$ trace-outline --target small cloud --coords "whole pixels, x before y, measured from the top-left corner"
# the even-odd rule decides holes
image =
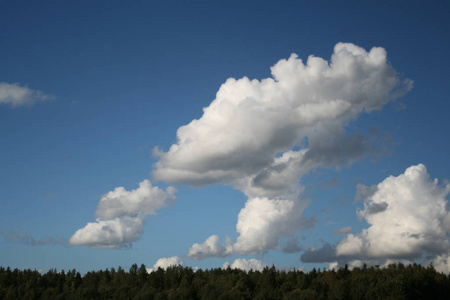
[[[164,153],[158,146],[154,146],[156,147],[153,147],[152,152],[152,156],[155,157],[162,157]]]
[[[333,231],[333,235],[346,235],[351,233],[351,227],[346,227]]]
[[[26,86],[22,86],[18,83],[12,83],[0,82],[0,104],[10,105],[11,107],[26,106],[30,106],[39,101],[46,101],[55,99],[55,97],[51,95],[47,95],[40,91],[31,89]]]
[[[395,108],[397,111],[401,111],[406,109],[407,107],[407,105],[406,104],[402,102],[398,102],[395,106]]]
[[[324,180],[320,182],[320,185],[322,189],[329,188],[335,188],[339,181],[339,178],[335,177],[328,180]]]
[[[59,196],[59,195],[51,193],[46,193],[45,196],[47,198],[58,198]]]
[[[227,238],[227,245],[225,246],[219,244],[219,238],[217,235],[213,235],[208,238],[202,244],[194,243],[191,247],[186,255],[186,257],[190,258],[194,260],[199,260],[211,257],[225,257],[230,255],[233,253],[233,249],[232,242]]]
[[[358,183],[357,186],[356,196],[355,196],[354,201],[355,203],[362,202],[363,202],[370,198],[377,192],[378,188],[376,185],[372,186],[367,186]]]
[[[296,267],[296,266],[289,265],[287,266],[281,267],[277,267],[278,270],[287,272],[294,271],[301,271],[301,272],[305,271],[305,267],[303,266]]]
[[[183,266],[185,265],[183,260],[177,256],[172,256],[174,257],[167,257],[161,258],[154,264],[153,268],[151,268],[147,269],[147,272],[150,273],[157,270],[159,268],[166,269],[171,266]]]
[[[131,243],[141,238],[143,230],[145,217],[149,215],[155,215],[157,210],[173,203],[176,199],[175,194],[177,190],[173,187],[169,187],[165,190],[151,184],[150,180],[143,180],[137,189],[130,191],[125,190],[123,187],[119,187],[102,196],[96,210],[96,222],[89,222],[85,227],[78,230],[75,233],[69,240],[71,244],[88,246],[94,248],[107,248],[114,249],[131,247]]]
[[[316,222],[316,218],[306,218],[302,217],[302,213],[307,204],[305,203],[282,199],[256,198],[252,198],[247,201],[245,206],[240,212],[238,216],[237,231],[240,235],[234,243],[229,237],[223,246],[219,244],[219,237],[215,235],[210,236],[205,242],[193,244],[187,253],[187,257],[195,260],[199,260],[211,257],[226,257],[235,254],[239,254],[243,255],[250,254],[263,253],[270,249],[279,249],[279,240],[294,233],[294,228],[312,228]]]
[[[251,270],[257,271],[261,271],[268,265],[257,259],[248,259],[250,260],[244,259],[236,259],[231,265],[227,262],[223,264],[223,268],[225,269],[229,267],[232,269],[239,269],[247,272]]]

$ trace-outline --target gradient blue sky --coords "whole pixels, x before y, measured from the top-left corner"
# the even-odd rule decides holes
[[[424,164],[432,179],[438,178],[441,187],[450,176],[449,140],[450,80],[450,5],[447,1],[242,1],[2,1],[0,5],[0,82],[40,92],[48,98],[41,102],[35,92],[33,105],[14,105],[0,101],[0,265],[44,270],[77,268],[81,272],[142,263],[151,268],[159,258],[178,256],[188,266],[206,268],[219,267],[238,258],[254,259],[281,267],[326,267],[330,261],[314,262],[301,261],[300,256],[326,245],[337,245],[344,237],[332,232],[348,226],[355,235],[369,226],[365,219],[358,221],[357,209],[364,209],[363,203],[354,201],[358,183],[367,186],[377,185],[391,175],[398,176],[413,165]],[[246,255],[234,253],[226,257],[211,257],[196,261],[185,256],[192,245],[216,233],[223,243],[227,235],[236,241],[236,219],[248,198],[239,190],[221,182],[195,188],[186,183],[177,184],[177,201],[146,218],[142,236],[127,249],[99,249],[69,244],[68,240],[79,229],[94,221],[96,208],[102,195],[122,186],[127,190],[136,189],[142,180],[151,179],[153,184],[165,189],[168,184],[152,179],[151,174],[159,158],[151,154],[155,146],[166,152],[177,142],[176,129],[202,116],[202,108],[209,106],[220,87],[229,78],[263,79],[271,76],[270,67],[295,52],[305,62],[310,54],[329,61],[335,45],[340,42],[352,43],[369,51],[373,47],[384,47],[389,63],[402,77],[414,80],[413,88],[403,97],[387,104],[379,111],[360,114],[345,127],[349,133],[382,132],[385,138],[380,155],[367,155],[351,164],[316,168],[299,179],[305,189],[301,196],[310,201],[302,216],[313,221],[313,227],[297,230],[278,242],[281,248],[288,238],[297,238],[300,251],[286,254],[280,249],[269,249]],[[419,255],[422,259],[430,253],[425,251]]]

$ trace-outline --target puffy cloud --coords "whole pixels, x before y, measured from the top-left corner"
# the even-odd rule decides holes
[[[247,272],[251,270],[257,271],[261,271],[268,265],[256,259],[248,259],[250,260],[244,259],[236,259],[231,265],[227,262],[223,264],[223,268],[225,269],[229,267],[232,269],[240,269]]]
[[[298,182],[299,178],[308,171],[311,167],[304,164],[303,158],[307,150],[303,149],[302,150],[296,151],[290,150],[283,153],[280,157],[276,157],[272,164],[253,176],[247,176],[235,182],[235,186],[246,194],[249,198],[258,197],[268,197],[272,199],[282,197],[296,200],[303,190],[304,189]]]
[[[150,180],[143,180],[137,189],[130,191],[126,191],[123,187],[119,187],[112,191],[102,196],[96,211],[97,221],[89,223],[83,228],[76,231],[74,235],[70,238],[69,243],[76,245],[83,245],[95,248],[117,248],[126,247],[141,237],[143,231],[145,216],[157,214],[155,211],[176,200],[175,194],[176,189],[172,187],[168,187],[165,191],[151,184]]]
[[[117,248],[126,247],[140,238],[143,231],[144,223],[144,217],[140,215],[138,216],[124,216],[120,218],[116,218],[111,220],[105,220],[97,219],[97,222],[90,222],[83,228],[76,231],[74,235],[70,238],[69,242],[74,245],[82,245],[94,248],[108,248],[112,249]]]
[[[281,60],[271,68],[273,78],[258,80],[229,78],[220,88],[214,101],[205,109],[201,118],[179,128],[177,132],[177,143],[172,145],[167,152],[156,150],[159,158],[152,175],[155,180],[163,180],[169,183],[187,183],[193,185],[220,183],[230,184],[245,193],[249,198],[239,214],[236,229],[239,234],[235,243],[219,246],[217,237],[200,244],[193,244],[187,256],[198,259],[214,256],[225,256],[233,253],[248,254],[277,248],[280,238],[291,235],[303,225],[302,214],[308,203],[299,197],[304,188],[299,184],[301,176],[318,167],[332,167],[351,164],[358,159],[371,154],[380,155],[386,152],[383,145],[390,144],[389,136],[376,130],[370,131],[368,137],[360,133],[349,134],[344,127],[361,113],[380,109],[390,100],[407,92],[412,86],[412,81],[399,79],[395,70],[387,63],[385,49],[373,48],[369,52],[352,44],[339,43],[335,47],[330,63],[319,57],[309,56],[306,64],[293,53],[289,59]]]
[[[326,136],[328,131],[339,131],[345,123],[363,111],[369,112],[380,108],[389,101],[394,89],[403,83],[398,79],[396,72],[386,61],[386,51],[382,48],[374,48],[369,52],[352,44],[339,43],[335,47],[330,64],[322,58],[310,56],[306,64],[293,53],[288,60],[281,60],[271,68],[273,77],[261,80],[251,80],[245,77],[238,80],[231,78],[222,85],[210,106],[205,108],[201,118],[179,128],[177,132],[177,143],[171,146],[168,152],[162,152],[153,174],[155,179],[173,183],[185,182],[196,185],[220,182],[230,182],[239,177],[256,174],[272,164],[277,154],[287,151],[301,142],[304,137],[314,140],[315,135]],[[408,80],[402,88],[403,93],[411,88],[411,84]],[[356,135],[353,142],[358,143]]]
[[[450,229],[450,214],[446,208],[447,203],[446,197],[450,191],[450,183],[443,187],[438,184],[438,179],[431,180],[424,164],[408,167],[404,173],[397,177],[390,176],[378,185],[375,194],[364,203],[364,210],[358,212],[359,216],[364,218],[370,226],[357,235],[349,235],[337,245],[337,254],[343,256],[377,258],[420,258],[424,253],[438,254],[450,249],[450,244],[448,240],[448,233]]]
[[[233,250],[232,245],[230,240],[227,240],[228,242],[226,246],[219,245],[219,238],[216,234],[209,237],[201,244],[196,243],[193,245],[191,247],[186,255],[188,257],[195,260],[199,260],[210,257],[225,257],[232,254]]]
[[[159,268],[166,269],[171,266],[179,266],[177,265],[183,266],[185,265],[183,260],[177,256],[172,256],[174,257],[161,258],[154,264],[153,268],[146,269],[148,273],[155,271]]]
[[[166,201],[170,203],[176,200],[175,194],[176,189],[172,187],[168,187],[166,191],[152,185],[149,180],[145,180],[139,183],[139,188],[131,191],[127,191],[122,187],[118,187],[102,196],[96,210],[96,215],[98,218],[108,220],[128,215],[139,213],[146,215],[155,215],[156,210],[166,205]]]
[[[242,254],[253,254],[270,249],[277,249],[279,240],[283,237],[291,234],[295,230],[308,223],[305,219],[301,218],[304,208],[307,206],[307,202],[287,200],[263,198],[252,198],[247,201],[245,207],[239,212],[236,228],[237,232],[240,234],[235,243],[228,238],[225,246],[219,244],[219,237],[215,235],[210,236],[206,241],[201,244],[196,243],[188,250],[187,257],[197,260],[209,257],[224,257],[235,253]]]
[[[240,212],[238,216],[238,221],[236,227],[237,232],[240,234],[236,242],[233,247],[236,252],[242,254],[254,254],[260,251],[277,248],[279,239],[290,234],[295,230],[301,227],[303,220],[301,216],[308,203],[306,202],[296,202],[291,200],[287,200],[263,198],[253,198],[248,200],[245,206]]]
[[[424,165],[420,164],[406,168],[404,173],[396,177],[390,176],[366,193],[368,189],[364,188],[366,196],[363,210],[357,211],[358,217],[364,218],[370,226],[357,234],[349,234],[335,246],[326,245],[323,249],[306,252],[301,257],[302,261],[312,260],[327,262],[334,260],[341,263],[350,263],[356,266],[361,263],[384,265],[394,262],[408,263],[419,260],[425,263],[434,262],[438,270],[448,271],[450,252],[450,243],[448,237],[450,230],[450,214],[446,197],[450,192],[450,184],[440,185],[437,179],[431,179]]]
[[[26,86],[22,86],[18,83],[14,83],[12,84],[4,82],[0,82],[0,104],[4,104],[9,105],[13,107],[22,106],[29,106],[33,104],[37,101],[42,101],[51,100],[55,98],[51,95],[47,95],[40,91],[31,89]]]

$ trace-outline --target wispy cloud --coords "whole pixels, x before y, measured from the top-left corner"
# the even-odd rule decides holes
[[[59,196],[59,195],[52,193],[48,192],[50,193],[46,193],[45,196],[47,198],[58,198]]]
[[[337,230],[333,231],[333,235],[346,235],[351,233],[351,227],[343,227],[345,228],[341,228]]]
[[[55,245],[61,245],[67,247],[69,246],[69,242],[65,238],[61,236],[51,237],[47,237],[39,239],[36,239],[31,235],[21,232],[17,232],[10,230],[6,230],[2,233],[6,241],[16,243],[32,246]]]
[[[0,82],[0,104],[10,105],[11,107],[26,106],[32,106],[35,102],[52,100],[56,98],[51,95],[45,94],[38,90],[31,89],[26,86],[23,86],[18,83],[12,83]]]
[[[303,251],[303,249],[299,244],[298,239],[296,236],[295,238],[291,238],[287,240],[285,245],[282,250],[285,253],[294,253],[298,252]]]

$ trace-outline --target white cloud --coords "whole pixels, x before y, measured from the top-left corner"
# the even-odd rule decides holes
[[[352,163],[363,156],[376,153],[385,136],[372,133],[367,137],[360,133],[350,134],[346,132],[346,126],[361,113],[379,109],[393,98],[406,92],[413,86],[411,81],[399,79],[395,70],[387,63],[385,49],[373,48],[369,52],[352,44],[338,43],[329,62],[319,57],[309,56],[306,64],[293,53],[288,60],[282,59],[271,68],[272,78],[257,80],[229,78],[220,88],[214,101],[205,109],[201,118],[179,128],[177,132],[177,142],[166,152],[154,148],[154,154],[159,157],[152,174],[154,180],[162,180],[171,184],[186,183],[192,185],[203,185],[217,183],[229,184],[245,193],[248,197],[245,207],[239,212],[236,230],[239,235],[235,241],[227,238],[224,245],[220,245],[218,235],[213,235],[201,244],[196,243],[189,249],[187,256],[193,259],[201,259],[213,256],[222,257],[234,254],[253,254],[271,249],[278,249],[281,238],[292,236],[295,231],[309,223],[301,216],[309,201],[299,198],[304,188],[298,183],[304,174],[318,167],[334,167]],[[77,231],[69,241],[73,244],[113,248],[122,247],[138,239],[142,233],[145,216],[152,214],[172,199],[175,191],[170,188],[164,191],[152,186],[149,181],[143,181],[138,189],[129,192],[122,188],[117,188],[102,197],[96,211],[97,221]],[[366,210],[368,214],[382,211],[381,206]]]
[[[358,212],[359,216],[365,219],[370,226],[357,235],[350,234],[339,243],[336,250],[338,256],[343,256],[375,258],[402,258],[406,259],[419,258],[426,253],[435,255],[450,250],[450,244],[447,237],[450,230],[450,214],[446,208],[447,203],[446,198],[450,191],[450,185],[440,186],[437,179],[431,180],[424,164],[408,167],[405,172],[397,177],[391,176],[387,178],[377,186],[377,191],[364,204],[364,210]]]
[[[204,109],[203,117],[177,129],[177,141],[167,152],[156,150],[159,160],[152,175],[155,180],[163,180],[169,183],[187,183],[193,185],[203,185],[215,183],[229,184],[244,192],[250,198],[239,214],[236,229],[239,235],[235,243],[219,246],[218,237],[200,244],[193,244],[187,256],[198,259],[214,256],[222,256],[234,253],[248,254],[277,248],[280,238],[291,235],[303,225],[302,213],[308,203],[299,197],[304,188],[299,184],[301,176],[318,167],[332,167],[351,164],[358,159],[370,154],[383,154],[380,144],[389,143],[389,136],[374,131],[367,137],[360,133],[350,134],[345,131],[346,125],[361,113],[380,109],[393,98],[407,92],[412,86],[412,81],[399,79],[395,70],[387,63],[385,49],[374,48],[368,52],[352,44],[339,43],[335,47],[330,63],[321,58],[310,56],[305,64],[294,53],[288,60],[281,60],[271,68],[273,77],[261,80],[251,80],[245,77],[238,80],[230,78],[220,88],[214,101]]]
[[[140,213],[146,215],[154,215],[156,210],[166,205],[167,201],[172,202],[176,200],[175,193],[177,189],[170,187],[165,191],[155,186],[153,186],[149,180],[145,180],[139,183],[139,188],[131,191],[127,191],[122,187],[118,187],[114,190],[103,195],[96,210],[96,216],[101,219],[109,220],[118,217]]]
[[[69,242],[74,245],[82,245],[94,248],[108,248],[112,249],[117,248],[126,247],[133,242],[139,239],[143,231],[144,223],[144,217],[140,215],[138,216],[125,216],[109,220],[105,220],[97,219],[97,222],[90,222],[83,228],[76,231],[74,235],[70,238]]]
[[[154,264],[153,268],[151,268],[147,269],[147,272],[150,273],[157,270],[159,268],[166,269],[171,266],[179,266],[177,265],[183,266],[185,265],[183,260],[177,256],[172,256],[174,257],[167,257],[161,258]]]
[[[172,187],[168,187],[165,191],[151,184],[150,180],[143,180],[137,189],[130,191],[126,191],[123,187],[119,187],[112,191],[102,196],[96,211],[96,222],[89,223],[83,228],[76,231],[74,235],[70,238],[69,243],[76,245],[83,245],[95,248],[117,248],[126,247],[141,237],[143,230],[145,217],[148,215],[155,215],[157,210],[176,200],[175,194],[176,189]]]
[[[301,216],[305,207],[307,206],[307,202],[287,200],[263,198],[252,198],[247,201],[245,207],[239,212],[236,228],[237,232],[240,234],[235,244],[228,238],[225,245],[219,245],[219,237],[215,235],[210,236],[203,244],[195,243],[189,250],[186,256],[195,260],[203,259],[209,257],[224,257],[235,253],[242,254],[253,254],[270,249],[277,249],[279,240],[283,237],[290,235],[294,230],[300,228],[305,221]]]
[[[223,268],[225,269],[229,267],[232,269],[239,269],[247,272],[251,270],[256,271],[261,271],[268,265],[257,259],[236,259],[231,265],[227,262],[223,264]]]
[[[328,264],[328,269],[331,270],[337,270],[339,268],[339,264],[336,262],[332,262]]]
[[[440,185],[437,179],[431,179],[424,165],[420,164],[406,168],[404,173],[396,177],[390,176],[366,193],[363,210],[357,210],[358,217],[366,220],[370,226],[357,234],[349,234],[335,246],[329,246],[316,250],[306,251],[302,256],[302,262],[312,258],[317,262],[326,262],[335,261],[341,264],[346,263],[357,266],[363,263],[371,265],[386,265],[393,262],[410,263],[416,261],[421,261],[426,264],[433,262],[439,271],[450,272],[450,243],[448,237],[450,233],[450,213],[448,209],[448,202],[446,198],[450,192],[450,184]]]
[[[240,212],[238,216],[238,221],[236,227],[237,232],[240,234],[233,248],[237,253],[244,254],[254,254],[260,251],[277,248],[279,239],[292,233],[296,229],[300,228],[303,221],[301,217],[304,209],[307,205],[307,202],[295,202],[291,200],[287,200],[263,198],[253,198],[248,200],[245,206]]]
[[[370,52],[351,44],[338,43],[336,47],[330,63],[318,57],[310,56],[306,65],[294,54],[287,60],[281,60],[271,68],[273,77],[261,80],[250,80],[245,77],[238,80],[230,78],[222,85],[210,106],[205,108],[201,118],[179,128],[177,132],[178,142],[170,147],[168,152],[159,152],[160,158],[153,173],[155,179],[173,183],[185,182],[196,185],[218,182],[230,182],[243,176],[254,175],[272,165],[277,154],[289,150],[300,143],[305,136],[314,141],[315,135],[324,136],[330,130],[334,133],[340,130],[345,123],[364,111],[368,112],[380,108],[389,101],[391,92],[401,83],[394,70],[386,61],[386,54],[383,48],[373,48]],[[406,91],[412,86],[408,85],[402,91]]]
[[[225,246],[219,244],[219,238],[216,234],[209,237],[201,244],[196,243],[193,245],[191,247],[186,255],[188,257],[194,260],[199,260],[204,259],[210,257],[225,257],[231,255],[233,252],[233,248],[231,241],[227,239],[228,244]]]
[[[440,272],[448,274],[450,273],[450,254],[444,254],[438,256],[434,259],[433,264],[435,268],[438,272]]]
[[[4,104],[9,105],[13,107],[22,106],[30,106],[38,101],[42,101],[51,100],[55,98],[51,95],[47,95],[40,91],[31,89],[26,86],[22,86],[18,83],[12,83],[0,82],[0,104]]]

